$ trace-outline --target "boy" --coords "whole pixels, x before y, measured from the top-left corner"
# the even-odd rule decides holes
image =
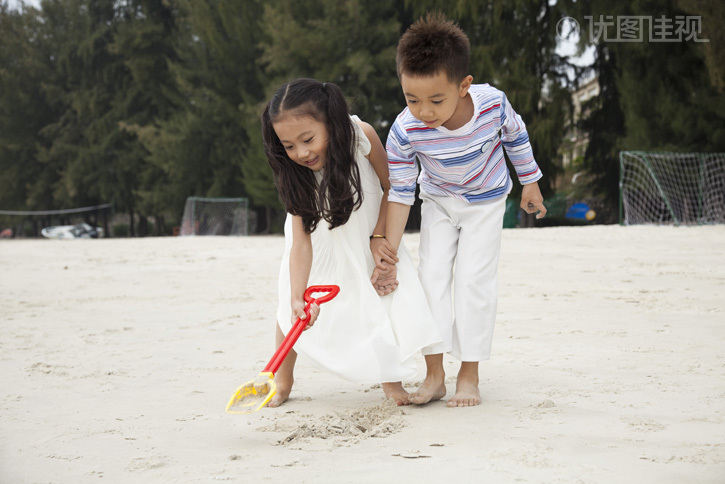
[[[510,105],[504,93],[486,84],[473,85],[469,73],[469,41],[464,32],[441,14],[429,14],[414,23],[400,39],[396,57],[397,71],[408,107],[398,116],[389,133],[387,147],[391,185],[385,236],[394,249],[398,248],[414,197],[416,180],[420,183],[421,215],[419,275],[433,314],[440,327],[444,342],[424,350],[427,372],[423,385],[409,398],[412,403],[421,404],[442,398],[446,393],[443,353],[447,352],[461,361],[455,394],[446,404],[452,407],[471,406],[480,404],[478,365],[490,356],[497,301],[497,269],[506,198],[513,185],[502,153],[505,148],[523,186],[521,206],[527,213],[537,213],[539,219],[547,213],[537,182],[542,176],[531,149],[524,123]],[[376,254],[376,262],[387,258]],[[422,167],[418,177],[418,161]]]

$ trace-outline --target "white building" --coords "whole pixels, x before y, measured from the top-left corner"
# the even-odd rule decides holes
[[[583,106],[586,102],[599,95],[600,89],[598,82],[598,77],[595,76],[584,82],[577,90],[572,93],[572,102],[574,107],[573,116],[566,133],[564,142],[561,149],[562,161],[562,165],[565,169],[575,160],[580,157],[583,157],[589,141],[587,134],[582,132],[577,126],[578,122],[584,117],[588,115],[588,110],[583,110]]]

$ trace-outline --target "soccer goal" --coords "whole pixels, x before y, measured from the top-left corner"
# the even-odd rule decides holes
[[[684,153],[624,151],[620,153],[620,223],[625,225],[644,224],[665,224],[684,225],[725,223],[725,153]]]
[[[179,235],[230,235],[241,236],[248,235],[249,227],[249,219],[248,198],[220,198],[188,197],[186,201]]]

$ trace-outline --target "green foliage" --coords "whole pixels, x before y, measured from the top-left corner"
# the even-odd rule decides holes
[[[0,6],[0,206],[12,209],[35,209],[44,206],[52,201],[52,194],[49,188],[58,175],[56,166],[39,163],[36,158],[37,150],[48,144],[39,134],[48,120],[58,116],[57,103],[52,85],[54,79],[52,49],[52,40],[43,35],[44,27],[37,10],[30,9],[23,14],[8,9],[7,4],[3,2]]]
[[[593,176],[593,189],[605,195],[612,205],[617,203],[619,192],[619,151],[631,150],[698,152],[717,152],[725,150],[725,98],[717,89],[718,84],[705,65],[705,52],[700,44],[690,41],[659,43],[649,42],[645,33],[643,42],[624,43],[600,42],[596,47],[595,71],[599,74],[600,97],[592,101],[592,116],[581,125],[588,132],[590,141],[585,157],[585,164]],[[597,0],[590,2],[578,2],[576,13],[582,26],[589,26],[585,16],[609,15],[615,17],[623,15],[639,15],[674,19],[688,14],[678,7],[686,4],[695,11],[706,12],[722,11],[722,4],[717,0],[707,0],[688,2],[641,0],[634,1],[616,0]],[[721,23],[705,15],[702,23],[722,29]],[[582,35],[582,42],[588,42],[588,35]],[[699,38],[707,38],[704,33]]]
[[[703,36],[714,40],[708,44],[598,44],[596,66],[603,94],[591,101],[591,114],[583,126],[592,139],[584,161],[597,189],[617,199],[617,152],[622,149],[721,151],[725,149],[722,54],[721,3],[711,0],[572,1],[524,0],[369,0],[243,0],[42,0],[40,7],[14,11],[0,0],[0,208],[22,210],[65,208],[113,202],[116,210],[130,213],[129,236],[145,230],[147,219],[179,221],[186,196],[248,196],[257,212],[266,214],[263,230],[277,230],[283,214],[262,145],[259,116],[266,99],[281,84],[301,75],[338,83],[349,98],[353,112],[374,126],[384,142],[391,122],[405,105],[393,63],[399,35],[419,16],[436,8],[461,23],[472,43],[471,73],[476,82],[487,82],[504,91],[527,125],[535,155],[545,175],[541,185],[546,196],[559,169],[558,152],[571,103],[567,76],[568,60],[556,54],[556,24],[563,16],[574,15],[585,26],[584,15],[703,15]]]
[[[296,77],[308,77],[337,83],[349,99],[353,111],[376,128],[383,141],[387,135],[387,128],[404,104],[396,74],[394,60],[397,41],[401,32],[400,14],[403,6],[389,0],[311,0],[304,2],[293,0],[276,0],[265,3],[262,25],[266,34],[262,44],[262,56],[260,60],[268,79],[266,93],[268,97],[280,85]]]

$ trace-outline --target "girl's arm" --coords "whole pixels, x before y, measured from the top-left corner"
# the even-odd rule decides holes
[[[292,216],[292,226],[293,238],[289,263],[291,291],[291,296],[292,322],[299,318],[304,320],[306,316],[304,310],[305,305],[304,294],[308,283],[312,262],[313,253],[311,240],[311,236],[305,232],[302,218],[298,216]],[[307,327],[311,327],[316,319],[319,308],[317,305],[312,305],[310,313],[311,317]]]
[[[379,217],[372,235],[386,235],[386,224],[388,204],[388,197],[390,186],[387,155],[377,134],[370,124],[360,121],[359,124],[371,144],[371,151],[367,158],[372,165],[378,177],[383,190],[383,194],[379,212]],[[371,248],[375,261],[377,267],[382,270],[388,270],[387,264],[395,264],[398,262],[397,251],[385,238],[373,238],[371,241]]]

